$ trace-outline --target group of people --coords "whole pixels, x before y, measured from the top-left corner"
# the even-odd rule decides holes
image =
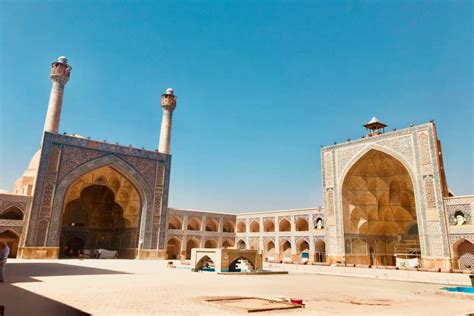
[[[10,252],[10,248],[8,246],[5,242],[0,242],[0,282],[4,282],[4,278],[6,262]]]

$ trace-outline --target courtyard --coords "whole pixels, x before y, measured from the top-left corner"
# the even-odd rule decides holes
[[[204,272],[191,274],[190,270],[166,268],[167,261],[114,260],[29,260],[13,259],[8,262],[6,283],[0,284],[0,304],[6,307],[6,315],[148,315],[212,315],[235,314],[236,311],[221,308],[204,302],[205,297],[240,296],[252,296],[266,298],[281,296],[303,299],[306,307],[302,309],[276,311],[257,313],[267,315],[365,315],[369,314],[414,315],[461,315],[474,311],[474,300],[462,299],[441,296],[435,293],[441,285],[297,273],[285,275],[221,275]]]

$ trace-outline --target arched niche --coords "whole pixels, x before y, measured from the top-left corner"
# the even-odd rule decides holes
[[[186,244],[186,259],[188,259],[188,261],[191,257],[191,253],[193,248],[200,248],[200,241],[194,238],[189,238]]]
[[[238,221],[237,226],[237,232],[244,233],[242,232],[246,232],[246,225],[244,221]]]
[[[167,259],[179,259],[180,257],[181,244],[181,240],[179,238],[175,237],[172,237],[168,240],[167,245],[167,251],[166,249],[167,255]]]
[[[213,239],[210,239],[206,240],[204,247],[207,248],[218,248],[218,244],[217,240]]]
[[[250,232],[254,233],[259,232],[260,232],[260,223],[259,225],[258,221],[255,220],[250,223]]]
[[[267,232],[273,232],[275,231],[275,227],[274,220],[272,219],[265,219],[263,223],[264,227],[264,231]]]
[[[222,248],[227,248],[234,247],[234,241],[229,239],[227,239],[223,241],[222,244]]]
[[[243,240],[239,240],[237,243],[237,248],[240,249],[246,249],[247,245],[246,247],[246,242]]]
[[[417,224],[417,216],[415,203],[414,188],[410,174],[404,165],[394,157],[383,152],[372,149],[365,153],[347,172],[342,185],[342,198],[344,237],[350,247],[346,246],[346,262],[351,263],[385,265],[395,265],[396,258],[400,259],[411,259],[420,257],[420,248],[418,231],[412,228]],[[371,240],[371,245],[367,244],[366,239]]]
[[[234,231],[234,223],[231,221],[230,220],[226,220],[223,225],[223,232],[228,233],[233,233]]]
[[[0,219],[11,220],[23,220],[24,213],[17,207],[15,206],[11,206],[9,207],[0,213]]]
[[[196,231],[200,231],[201,229],[201,222],[198,218],[194,217],[193,217],[189,219],[188,220],[187,230]]]
[[[206,224],[206,229],[204,230],[212,232],[217,232],[218,230],[219,224],[216,219],[208,218]]]
[[[105,166],[90,171],[75,179],[70,185],[64,197],[64,209],[61,220],[60,243],[60,257],[71,256],[71,248],[69,244],[71,240],[83,240],[82,249],[76,250],[82,244],[78,242],[74,244],[73,254],[77,255],[81,252],[92,252],[99,249],[117,250],[120,256],[127,258],[135,257],[135,249],[138,248],[139,228],[141,219],[142,201],[139,191],[133,182],[112,166]]]
[[[308,231],[309,229],[309,225],[308,220],[302,217],[298,217],[295,223],[296,232],[297,231]]]
[[[168,220],[168,229],[172,229],[181,230],[182,228],[182,223],[181,219],[177,216],[173,215],[171,215]]]
[[[291,226],[290,221],[284,218],[285,219],[281,219],[279,223],[279,231],[282,232],[287,232],[291,231]]]

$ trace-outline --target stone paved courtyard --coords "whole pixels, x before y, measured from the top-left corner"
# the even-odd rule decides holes
[[[10,260],[7,267],[7,282],[0,285],[0,304],[7,306],[5,316],[18,315],[82,315],[86,314],[103,315],[212,315],[235,314],[236,312],[219,308],[202,302],[201,298],[208,296],[254,296],[271,298],[278,295],[303,298],[307,305],[305,309],[265,312],[256,315],[326,315],[330,314],[343,315],[456,315],[474,312],[474,301],[440,296],[435,293],[440,285],[305,274],[238,276],[207,273],[192,273],[186,270],[166,268],[166,261],[102,260],[54,260],[48,261],[26,260]]]

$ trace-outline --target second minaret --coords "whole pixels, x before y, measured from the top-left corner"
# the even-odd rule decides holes
[[[159,152],[166,154],[170,153],[171,132],[172,124],[172,114],[176,107],[176,101],[177,97],[174,94],[174,90],[170,88],[166,89],[166,93],[161,96],[161,106],[163,110],[163,114],[161,128],[159,146]]]

